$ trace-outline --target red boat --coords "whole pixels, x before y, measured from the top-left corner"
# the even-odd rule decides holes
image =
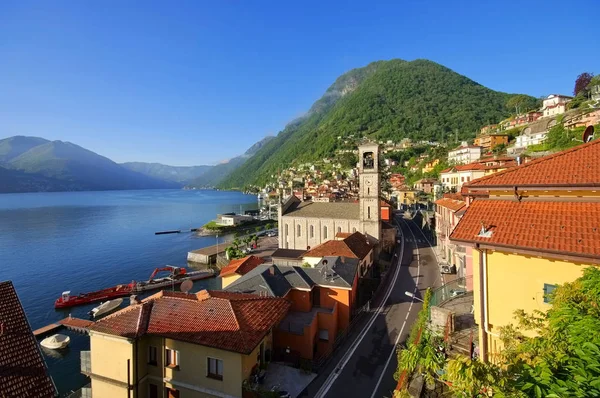
[[[158,290],[164,287],[179,285],[187,280],[197,280],[216,276],[213,270],[209,270],[188,272],[184,268],[169,266],[161,268],[156,268],[147,282],[138,282],[133,281],[128,284],[120,285],[94,292],[86,293],[81,293],[76,296],[71,296],[69,291],[63,292],[60,298],[55,301],[55,308],[65,308],[118,298],[140,293],[145,291]],[[160,271],[166,271],[170,272],[169,276],[161,279],[153,279]]]
[[[76,296],[70,296],[70,291],[63,292],[60,298],[55,301],[55,308],[66,308],[96,302],[109,300],[130,295],[133,293],[134,282],[132,284],[120,285],[94,292],[88,293],[83,293]]]

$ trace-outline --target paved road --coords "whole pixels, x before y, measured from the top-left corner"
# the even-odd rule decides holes
[[[397,254],[402,266],[397,269],[397,277],[390,287],[389,296],[382,306],[374,309],[353,332],[347,342],[339,348],[333,359],[301,396],[322,398],[327,397],[360,397],[373,398],[390,397],[396,383],[393,378],[397,363],[395,352],[396,344],[406,339],[421,307],[421,303],[406,296],[405,291],[414,292],[420,299],[427,287],[437,287],[442,283],[435,255],[426,238],[419,228],[420,220],[408,220],[398,217],[395,221],[402,231],[404,238],[404,245],[398,245]]]

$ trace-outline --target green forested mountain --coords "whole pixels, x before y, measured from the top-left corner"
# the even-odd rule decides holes
[[[197,166],[171,166],[158,163],[134,162],[127,162],[119,164],[128,169],[148,176],[166,181],[170,181],[184,184],[204,174],[214,166],[203,165]]]
[[[491,90],[443,66],[427,60],[417,60],[409,62],[400,59],[373,63],[363,68],[353,70],[341,76],[313,106],[306,116],[287,125],[283,131],[225,179],[220,186],[224,188],[239,188],[252,184],[263,184],[279,170],[287,167],[294,161],[303,162],[331,156],[336,149],[344,148],[343,140],[337,137],[367,137],[378,140],[399,140],[405,137],[418,140],[454,141],[456,137],[460,139],[472,138],[481,126],[498,121],[508,116],[510,111],[505,105],[512,95]]]

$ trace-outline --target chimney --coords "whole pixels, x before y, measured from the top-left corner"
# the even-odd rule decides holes
[[[130,296],[130,305],[133,305],[140,304],[141,301],[139,300],[138,296],[134,294]]]

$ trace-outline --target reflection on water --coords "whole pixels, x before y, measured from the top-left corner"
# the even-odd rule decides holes
[[[68,355],[69,355],[71,351],[69,346],[65,347],[66,348],[58,349],[56,350],[47,348],[40,345],[42,351],[46,357],[48,357],[59,360],[64,358]]]
[[[36,329],[71,315],[83,319],[89,319],[88,312],[100,303],[60,310],[54,310],[54,302],[63,291],[69,290],[75,295],[137,280],[147,280],[154,269],[165,265],[186,266],[188,251],[214,244],[216,237],[199,237],[191,233],[154,236],[154,231],[176,229],[186,231],[200,226],[212,219],[219,213],[257,208],[256,197],[235,192],[166,190],[142,191],[69,192],[63,193],[0,194],[0,280],[12,280],[25,310],[32,328]],[[88,382],[87,378],[80,374],[79,355],[80,350],[89,350],[89,340],[87,336],[63,329],[61,333],[71,337],[70,349],[63,352],[43,351],[50,371],[61,394],[79,388]],[[194,282],[192,293],[204,288],[219,289],[221,284],[214,278]],[[142,298],[157,292],[148,292],[138,296]],[[219,237],[220,243],[229,238]],[[127,297],[122,306],[129,304]]]

